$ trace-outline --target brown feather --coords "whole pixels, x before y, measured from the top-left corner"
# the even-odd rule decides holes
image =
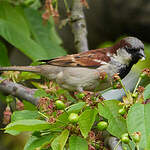
[[[47,60],[46,63],[47,64],[59,66],[68,67],[78,67],[76,66],[85,67],[91,67],[96,68],[102,65],[103,63],[101,62],[106,62],[106,63],[110,61],[110,57],[105,54],[111,49],[109,48],[104,48],[100,49],[92,50],[84,52],[77,54],[70,55],[64,56],[50,60]]]

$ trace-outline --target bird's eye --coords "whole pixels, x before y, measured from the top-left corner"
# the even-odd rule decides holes
[[[130,47],[125,47],[126,51],[129,53],[133,53],[137,51],[137,49],[129,48]]]

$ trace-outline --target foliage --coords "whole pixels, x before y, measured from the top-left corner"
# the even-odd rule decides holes
[[[5,1],[1,1],[0,4],[0,35],[7,41],[34,61],[36,60],[43,59],[48,59],[64,55],[66,53],[62,47],[60,47],[61,41],[57,35],[55,30],[54,25],[52,18],[46,23],[48,24],[43,25],[42,22],[41,14],[36,10],[25,8],[18,6],[13,6],[9,3]],[[6,55],[4,60],[8,60]],[[6,51],[4,47],[2,51]],[[4,66],[7,63],[5,62]],[[54,52],[55,49],[55,54]]]
[[[34,96],[39,98],[39,102],[38,106],[34,106],[28,103],[24,100],[19,100],[11,96],[3,97],[6,98],[7,108],[4,113],[4,122],[8,123],[11,116],[11,121],[5,128],[5,133],[16,135],[30,130],[31,134],[23,150],[32,150],[36,149],[47,150],[61,150],[65,149],[76,150],[101,149],[105,149],[103,131],[105,128],[111,135],[120,139],[119,142],[123,142],[126,148],[134,149],[132,147],[150,149],[150,128],[149,130],[150,119],[149,115],[150,109],[149,98],[150,100],[150,84],[144,88],[137,85],[133,93],[125,90],[126,96],[122,97],[122,102],[115,100],[107,100],[103,101],[103,98],[99,94],[84,92],[86,93],[79,93],[75,92],[73,98],[69,92],[62,89],[56,84],[50,81],[43,81],[39,83],[40,76],[32,73],[27,73],[10,72],[2,74],[4,77],[15,82],[26,82],[38,89],[34,94]],[[40,6],[40,0],[25,0],[23,6],[12,5],[8,2],[4,1],[0,1],[0,36],[34,61],[41,59],[48,59],[60,56],[67,54],[60,45],[61,41],[56,32],[54,26],[53,18],[50,18],[44,26],[41,14],[37,10]],[[6,45],[0,40],[0,66],[9,65]],[[11,115],[10,104],[14,99],[16,102],[16,111]],[[150,75],[149,69],[143,71],[148,78]],[[116,82],[123,86],[120,79]],[[142,80],[145,76],[140,76],[138,80]],[[110,45],[113,43],[106,43],[106,45]],[[14,3],[19,4],[19,0]]]
[[[123,97],[123,103],[116,100],[108,100],[102,101],[101,95],[97,95],[90,93],[84,93],[84,96],[80,97],[81,93],[75,93],[74,98],[70,96],[68,92],[62,89],[56,84],[52,82],[46,81],[44,85],[37,83],[39,89],[34,95],[40,98],[38,106],[38,110],[31,111],[31,110],[14,111],[11,117],[11,123],[5,127],[5,132],[14,135],[27,131],[31,131],[32,135],[26,144],[24,149],[44,148],[47,149],[51,147],[52,150],[62,150],[65,148],[74,150],[79,149],[79,145],[81,145],[80,149],[88,149],[88,147],[95,147],[95,149],[104,148],[104,142],[102,137],[103,128],[107,130],[110,134],[118,138],[123,142],[126,147],[134,147],[149,148],[150,142],[150,135],[149,126],[150,122],[149,113],[150,107],[149,100],[150,96],[147,94],[150,89],[149,84],[145,89],[140,86],[131,93],[131,92],[126,93],[127,95]],[[150,76],[149,69],[146,69],[141,73]],[[63,105],[62,109],[58,108],[57,101],[62,102],[58,104]],[[102,122],[106,126],[107,124],[107,127],[100,126]],[[121,109],[125,110],[124,113],[120,113]],[[140,81],[143,77],[144,78],[142,74],[139,78]],[[120,82],[122,83],[120,79],[116,82]],[[10,103],[9,99],[7,103]],[[77,118],[73,118],[77,116]]]

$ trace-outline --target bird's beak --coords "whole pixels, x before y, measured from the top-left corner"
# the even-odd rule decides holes
[[[141,48],[139,52],[140,60],[143,61],[144,61],[146,57],[143,50]]]

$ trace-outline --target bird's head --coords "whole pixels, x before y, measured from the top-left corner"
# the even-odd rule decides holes
[[[144,60],[145,59],[144,48],[144,43],[143,45],[142,41],[135,37],[127,37],[125,38],[120,41],[115,45],[114,44],[113,51],[117,52],[116,53],[116,57],[117,56],[119,61],[123,61],[121,62],[125,64],[128,63],[132,63],[132,65],[137,63],[139,60],[140,59]]]

